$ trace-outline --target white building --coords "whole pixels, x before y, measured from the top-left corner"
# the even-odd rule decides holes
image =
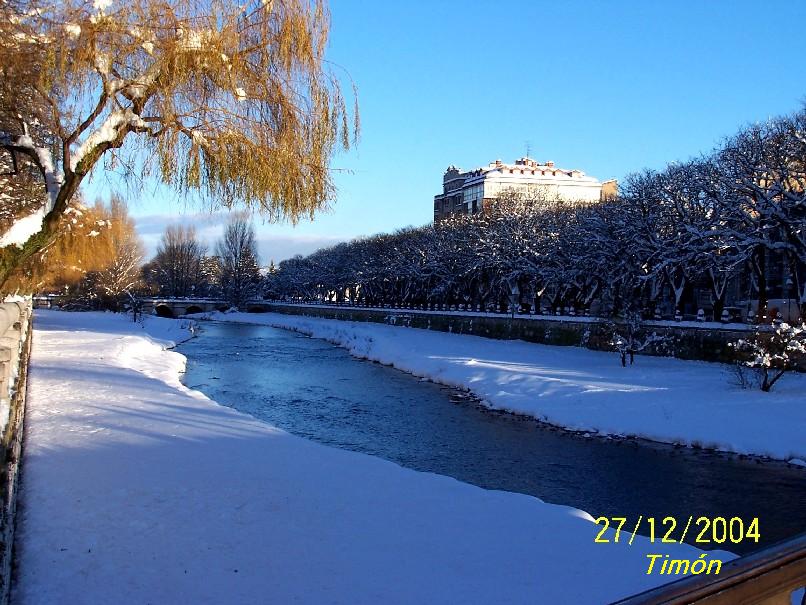
[[[603,183],[579,170],[558,169],[551,160],[542,164],[524,156],[513,164],[506,164],[498,160],[476,170],[462,172],[454,166],[448,167],[443,178],[443,192],[434,197],[434,217],[435,221],[454,214],[474,214],[483,210],[486,201],[494,199],[507,190],[523,192],[540,188],[543,196],[549,199],[556,198],[571,202],[584,203],[596,202],[616,194],[616,180],[610,180]]]

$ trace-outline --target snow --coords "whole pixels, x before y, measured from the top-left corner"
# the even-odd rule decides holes
[[[41,230],[44,218],[51,210],[55,204],[64,176],[56,170],[50,150],[43,147],[37,147],[28,133],[14,139],[13,144],[20,147],[26,147],[34,153],[40,166],[44,173],[46,189],[48,193],[47,203],[32,213],[16,220],[12,225],[0,238],[0,248],[12,245],[22,247],[29,238]]]
[[[181,49],[190,51],[195,50],[200,50],[209,42],[213,35],[213,31],[209,29],[201,30],[197,29],[193,29],[186,31],[181,28],[177,30],[177,37],[181,39],[178,44]]]
[[[15,221],[12,225],[0,238],[0,248],[12,245],[22,247],[29,238],[37,233],[41,230],[43,221],[46,214],[46,207],[42,206],[36,211]]]
[[[805,374],[785,375],[770,394],[734,386],[727,365],[638,355],[635,366],[621,368],[618,353],[499,340],[395,326],[277,314],[206,314],[215,320],[265,324],[295,330],[347,348],[353,355],[377,361],[438,383],[469,389],[490,407],[530,415],[547,422],[573,430],[620,436],[636,436],[658,441],[782,459],[806,458],[806,407],[802,398],[806,388]]]
[[[63,26],[65,31],[71,39],[76,39],[80,37],[81,31],[81,26],[77,24],[73,23],[68,23]]]
[[[106,11],[112,4],[112,0],[94,0],[93,6],[97,11],[102,13]]]
[[[134,113],[129,107],[124,110],[115,110],[108,115],[102,124],[85,139],[71,155],[70,162],[71,170],[75,171],[78,165],[87,153],[99,146],[105,143],[112,142],[119,135],[121,127],[128,125],[136,127],[145,127],[146,123],[142,120],[140,116]]]
[[[647,554],[664,553],[693,560],[701,553],[689,545],[653,545],[639,535],[632,544],[593,544],[599,528],[586,513],[524,495],[481,489],[446,477],[412,471],[383,460],[310,442],[213,402],[179,383],[185,357],[164,347],[182,337],[182,321],[148,318],[145,328],[113,314],[37,311],[29,390],[15,603],[42,603],[384,603],[604,603],[659,584],[667,577],[646,574]],[[712,552],[709,557],[732,558],[729,554]]]

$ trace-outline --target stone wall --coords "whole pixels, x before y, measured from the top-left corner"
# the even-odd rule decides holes
[[[582,346],[595,350],[613,350],[610,342],[618,326],[611,322],[594,318],[561,318],[533,316],[516,316],[455,312],[447,313],[400,309],[378,309],[315,305],[299,305],[272,303],[268,307],[274,312],[343,320],[381,323],[500,339],[518,339],[530,342],[563,346]],[[666,337],[666,342],[647,350],[642,354],[669,355],[683,359],[730,362],[736,358],[728,344],[751,334],[747,326],[732,324],[725,326],[711,323],[699,325],[686,322],[679,324],[668,322],[646,322],[645,331]]]
[[[32,310],[30,301],[17,302],[7,302],[0,304],[0,420],[3,462],[0,466],[0,605],[5,605],[9,602],[12,567],[12,550],[14,538],[19,466],[22,445],[28,361],[30,355]]]

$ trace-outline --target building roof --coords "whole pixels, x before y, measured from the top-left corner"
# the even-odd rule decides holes
[[[548,180],[555,182],[559,180],[568,181],[567,184],[594,185],[601,185],[598,179],[586,175],[582,170],[560,168],[556,166],[553,161],[539,162],[528,157],[523,157],[516,160],[514,164],[508,164],[498,160],[491,162],[486,166],[465,172],[461,172],[456,166],[450,166],[446,171],[443,179],[444,183],[460,179],[467,185],[490,178],[501,181],[513,180],[538,182]]]

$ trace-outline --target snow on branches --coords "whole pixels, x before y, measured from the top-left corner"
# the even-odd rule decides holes
[[[741,339],[731,345],[743,359],[739,363],[748,368],[752,369],[759,377],[759,385],[762,391],[769,392],[777,381],[787,372],[794,370],[798,367],[798,362],[806,359],[806,322],[799,325],[791,325],[785,322],[781,322],[774,326],[772,331],[758,331],[752,339]]]
[[[196,191],[216,206],[243,204],[257,209],[269,218],[295,220],[324,208],[334,195],[329,163],[336,146],[350,147],[358,133],[358,113],[347,108],[340,83],[324,58],[330,20],[323,0],[286,0],[279,3],[188,0],[93,0],[15,0],[0,3],[0,157],[16,169],[22,157],[39,169],[46,199],[32,212],[15,216],[22,223],[0,226],[0,285],[12,269],[49,243],[71,198],[102,157],[127,153],[126,174],[143,178],[154,174],[181,193]]]
[[[372,305],[413,305],[425,308],[489,310],[577,315],[587,313],[622,319],[631,308],[646,318],[670,319],[686,315],[728,321],[752,308],[762,322],[772,317],[770,299],[793,299],[786,309],[793,318],[806,312],[806,117],[806,110],[745,129],[706,157],[628,176],[616,198],[591,205],[564,202],[545,192],[507,193],[494,200],[486,200],[480,214],[454,216],[431,225],[356,240],[281,263],[278,271],[268,282],[272,296]]]
[[[613,336],[610,345],[619,353],[622,367],[627,367],[627,360],[629,356],[629,364],[633,365],[635,355],[651,347],[658,347],[662,346],[670,341],[670,337],[659,335],[654,332],[648,332],[644,327],[640,314],[630,311],[622,324],[612,324]]]

